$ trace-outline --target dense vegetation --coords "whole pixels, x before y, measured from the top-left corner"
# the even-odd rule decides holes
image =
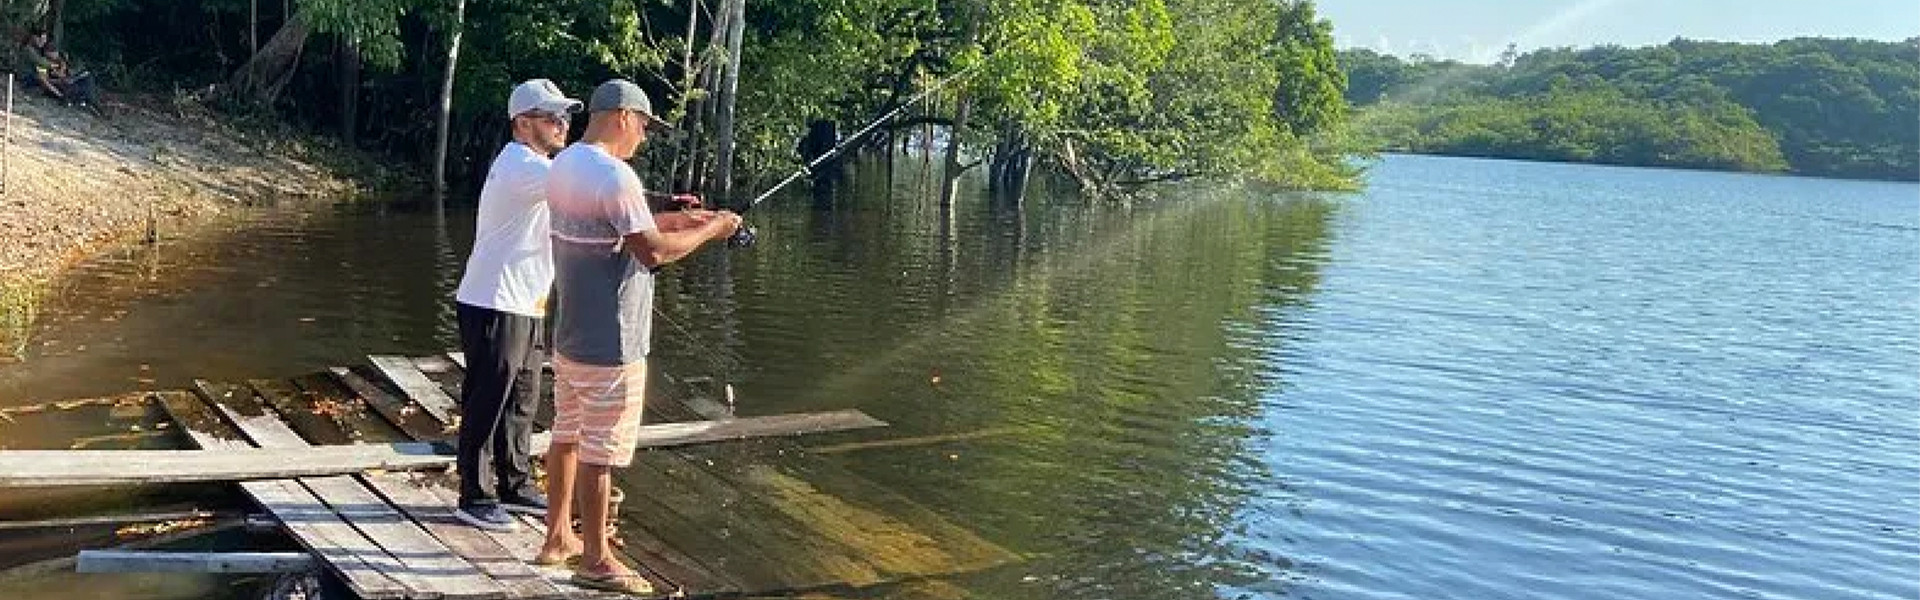
[[[951,76],[967,74],[883,127],[867,148],[877,151],[917,138],[959,139],[958,152],[943,157],[952,175],[980,165],[996,188],[1017,194],[1035,167],[1060,174],[1096,195],[1189,176],[1245,175],[1293,187],[1349,187],[1354,177],[1340,145],[1346,110],[1328,22],[1316,17],[1310,0],[785,0],[747,5],[741,0],[2,0],[11,33],[46,26],[61,46],[106,78],[109,91],[173,90],[177,101],[203,102],[237,114],[270,115],[336,136],[345,144],[404,158],[424,175],[435,165],[440,118],[446,118],[449,179],[472,184],[507,134],[502,105],[512,81],[548,77],[579,98],[608,76],[625,76],[648,88],[684,132],[652,143],[642,161],[654,184],[715,192],[797,166],[795,144],[813,120],[831,121],[843,135]]]
[[[1885,179],[1920,179],[1920,38],[1897,43],[1844,39],[1796,39],[1765,45],[1676,40],[1666,45],[1642,48],[1547,49],[1520,55],[1510,50],[1496,65],[1472,65],[1421,57],[1405,60],[1365,50],[1342,51],[1339,58],[1350,84],[1345,97],[1362,112],[1355,118],[1359,135],[1379,147],[1417,152],[1638,165],[1791,172],[1812,175]]]

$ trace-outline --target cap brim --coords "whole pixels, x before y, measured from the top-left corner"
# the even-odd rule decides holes
[[[578,100],[568,99],[540,103],[539,109],[556,114],[570,114],[579,112],[584,108],[584,104]]]

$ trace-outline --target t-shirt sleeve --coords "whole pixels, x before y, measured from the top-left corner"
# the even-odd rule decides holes
[[[550,162],[530,159],[517,164],[511,171],[511,186],[519,192],[516,196],[531,205],[546,202],[548,194],[546,184],[551,167]]]
[[[608,213],[607,218],[618,234],[622,236],[633,233],[653,230],[657,228],[646,201],[643,186],[637,177],[623,167],[612,179],[613,201],[606,203]]]

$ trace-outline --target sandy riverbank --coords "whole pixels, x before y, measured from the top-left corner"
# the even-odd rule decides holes
[[[42,290],[67,266],[89,256],[110,242],[131,237],[184,235],[248,207],[349,197],[363,190],[346,175],[355,157],[296,136],[244,132],[198,104],[156,97],[109,100],[106,119],[60,105],[48,99],[15,94],[4,191],[0,196],[0,357],[10,357],[18,349],[37,314]]]

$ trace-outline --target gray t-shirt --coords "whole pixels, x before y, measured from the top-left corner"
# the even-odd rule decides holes
[[[629,166],[594,144],[575,143],[556,156],[547,174],[547,195],[551,216],[555,286],[554,352],[570,360],[590,365],[615,366],[642,361],[649,352],[654,280],[652,273],[620,244],[625,234],[657,229],[646,202],[642,183]]]

